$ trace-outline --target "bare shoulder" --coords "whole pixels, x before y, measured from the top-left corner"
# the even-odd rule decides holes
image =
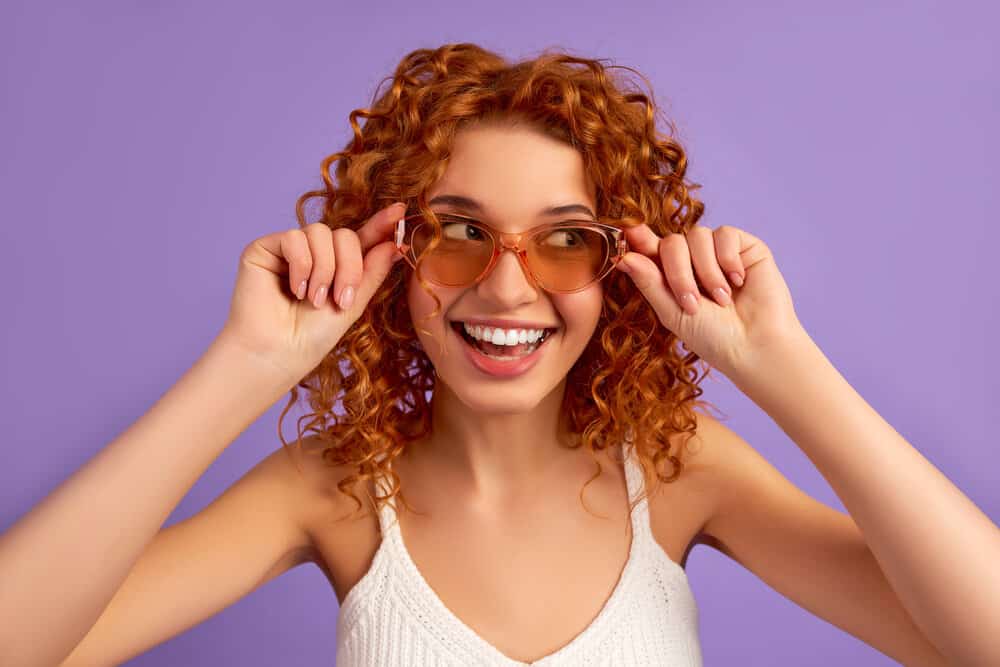
[[[301,445],[294,441],[276,450],[267,457],[266,463],[285,486],[293,500],[291,504],[293,514],[291,518],[312,538],[312,551],[309,559],[325,570],[324,544],[320,544],[319,536],[325,534],[334,519],[352,514],[358,507],[350,497],[340,492],[338,484],[354,470],[352,466],[330,464],[322,456],[328,444],[316,435],[302,437]],[[356,485],[354,492],[364,507],[367,495]]]
[[[714,417],[702,412],[694,411],[696,424],[694,432],[674,433],[670,439],[672,445],[671,454],[681,459],[683,468],[679,476],[671,482],[656,485],[650,501],[663,495],[670,495],[674,489],[684,488],[703,496],[712,492],[716,486],[718,467],[724,457],[723,452],[727,445],[726,441],[731,431]],[[668,476],[673,474],[673,466],[665,460],[658,471],[659,475]]]
[[[698,544],[704,544],[719,550],[720,546],[708,530],[723,500],[726,487],[726,460],[739,445],[736,434],[717,419],[706,413],[695,410],[696,427],[693,433],[678,433],[671,437],[674,444],[673,454],[679,456],[683,463],[683,471],[673,482],[657,484],[649,498],[651,528],[657,540],[670,557],[684,567],[691,549]],[[665,468],[658,471],[662,475],[670,475],[672,471],[670,464],[665,462]]]
[[[783,501],[790,507],[806,497],[786,480],[776,468],[770,463],[746,440],[722,422],[707,413],[696,411],[696,431],[691,441],[692,449],[691,460],[698,462],[690,468],[686,466],[681,478],[690,471],[690,484],[705,501],[702,522],[694,543],[705,544],[730,557],[734,554],[726,542],[729,532],[726,527],[735,523],[745,525],[751,508],[760,506],[764,494],[780,491]]]

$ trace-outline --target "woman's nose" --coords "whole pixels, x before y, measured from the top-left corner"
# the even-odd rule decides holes
[[[514,251],[505,251],[500,254],[495,264],[487,275],[483,277],[478,287],[481,296],[488,298],[506,307],[511,307],[537,298],[538,291],[516,255]]]

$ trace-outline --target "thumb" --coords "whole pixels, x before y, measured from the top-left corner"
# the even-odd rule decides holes
[[[362,277],[356,293],[355,304],[366,305],[374,295],[378,288],[386,278],[398,259],[403,259],[393,241],[389,240],[373,246],[363,258]]]

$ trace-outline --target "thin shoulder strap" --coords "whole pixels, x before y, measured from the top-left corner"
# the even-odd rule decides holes
[[[380,530],[383,537],[389,533],[397,524],[394,510],[388,503],[384,503],[378,512]],[[380,495],[387,495],[390,491],[390,484],[388,479],[383,474],[376,474],[374,480],[376,488],[380,490]],[[391,502],[395,503],[395,498]]]
[[[623,447],[624,453],[624,466],[630,506],[642,492],[645,486],[641,465],[637,459],[631,442],[626,441]],[[649,524],[648,499],[645,497],[632,509],[631,516],[633,535],[637,537],[640,536],[651,535],[651,528]]]

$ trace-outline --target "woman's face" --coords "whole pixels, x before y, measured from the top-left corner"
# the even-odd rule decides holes
[[[408,283],[408,304],[420,343],[435,367],[438,382],[443,382],[471,410],[482,413],[519,413],[529,411],[561,384],[595,332],[602,305],[602,288],[599,282],[572,294],[549,293],[532,283],[513,252],[503,252],[490,272],[479,283],[465,287],[443,287],[431,285],[441,302],[441,311],[431,319],[423,319],[436,308],[433,298],[421,287],[412,271]],[[585,173],[583,160],[574,148],[527,126],[478,125],[465,127],[456,135],[445,175],[429,190],[428,201],[435,212],[459,214],[476,219],[502,232],[519,232],[544,223],[587,218],[586,214],[541,215],[545,208],[581,203],[595,213],[594,188]],[[484,371],[469,357],[471,350],[451,323],[475,318],[521,320],[557,328],[537,350],[537,360],[531,368],[514,376],[500,377]],[[481,210],[432,201],[438,195],[456,195],[479,202]],[[433,338],[420,330],[431,330]]]

